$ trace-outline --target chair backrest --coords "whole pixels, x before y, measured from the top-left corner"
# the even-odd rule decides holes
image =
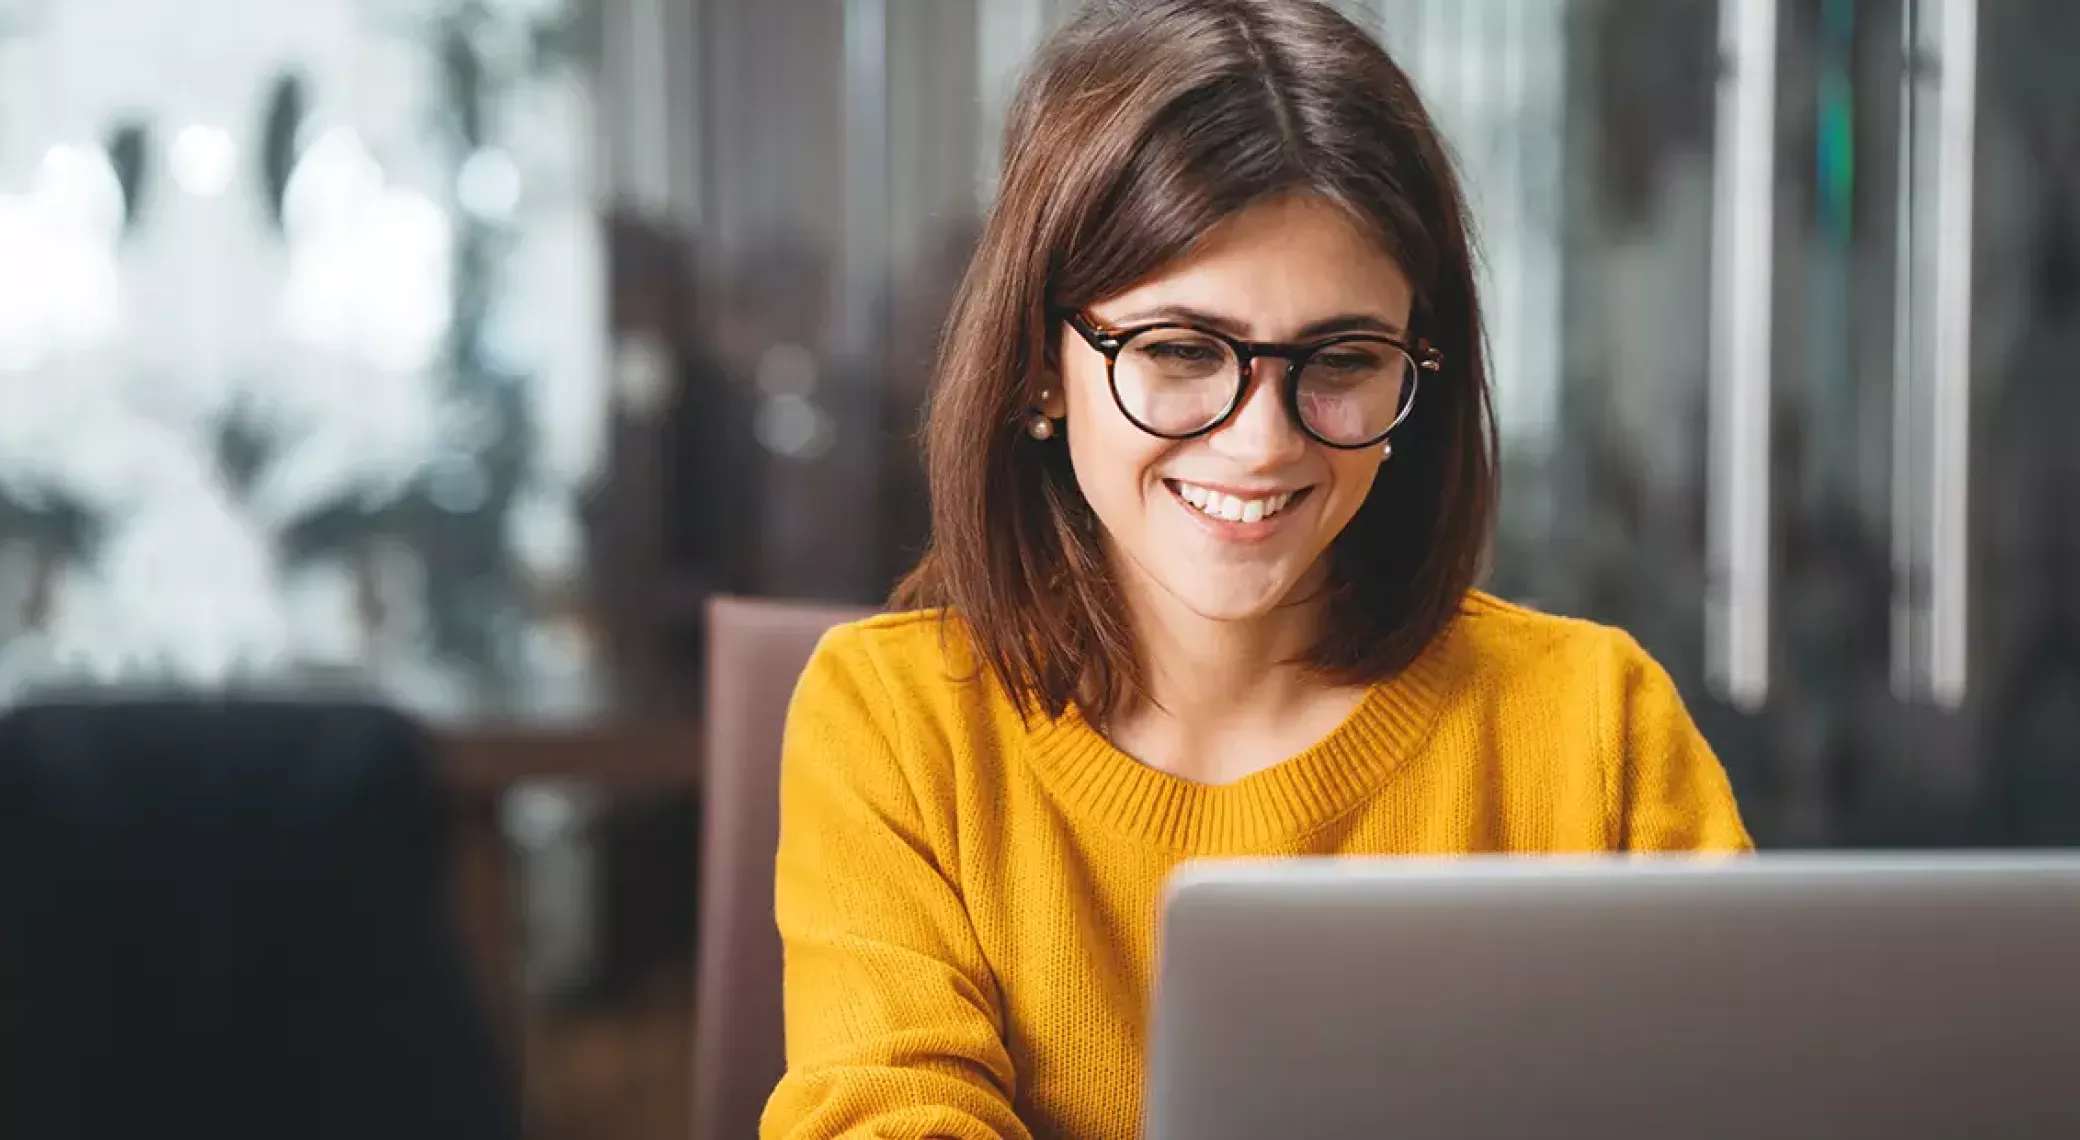
[[[502,1139],[519,1135],[517,1094],[480,1006],[481,993],[452,924],[443,803],[428,737],[396,712],[360,704],[176,699],[85,700],[15,709],[0,719],[0,1070],[0,1134],[13,1138],[205,1135],[224,1140],[283,1136]]]
[[[694,1017],[693,1137],[697,1140],[748,1140],[756,1136],[763,1108],[785,1065],[782,1013],[782,949],[773,917],[774,861],[777,846],[779,761],[787,708],[801,673],[821,637],[832,626],[867,616],[866,609],[717,597],[708,610],[702,860],[699,878],[699,944]]]

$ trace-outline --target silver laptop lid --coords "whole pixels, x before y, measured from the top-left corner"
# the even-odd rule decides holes
[[[1164,914],[1151,1046],[1148,1140],[1290,1137],[1438,1140],[1828,1137],[1837,1140],[2080,1137],[2080,858],[2057,855],[1857,856],[1709,860],[1287,860],[1189,865],[1172,883]]]

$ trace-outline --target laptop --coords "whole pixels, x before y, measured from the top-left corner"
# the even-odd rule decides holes
[[[1750,859],[1287,860],[1187,864],[1166,895],[1154,1004],[1146,1121],[1148,1140],[1340,1140],[1556,1140],[1744,1140],[1819,1136],[1835,1140],[2008,1140],[2080,1137],[2080,856],[1766,855]]]

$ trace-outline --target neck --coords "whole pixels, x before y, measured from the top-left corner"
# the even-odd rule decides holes
[[[1334,688],[1303,665],[1326,613],[1318,574],[1311,574],[1291,592],[1290,598],[1259,617],[1246,620],[1214,620],[1195,613],[1154,583],[1128,572],[1122,576],[1147,699],[1115,711],[1114,723],[1159,731],[1162,736],[1203,739],[1281,722],[1319,701]]]
[[[1103,729],[1114,746],[1149,766],[1201,783],[1225,783],[1246,777],[1295,754],[1327,734],[1356,707],[1363,690],[1337,686],[1312,673],[1302,662],[1323,620],[1324,605],[1311,585],[1295,591],[1300,600],[1280,605],[1262,617],[1246,621],[1214,621],[1194,613],[1151,583],[1129,589],[1128,602],[1142,664],[1147,699],[1115,712]]]
[[[1320,606],[1312,601],[1287,604],[1260,618],[1246,621],[1214,621],[1192,613],[1166,594],[1158,598],[1137,599],[1131,613],[1151,710],[1189,725],[1212,725],[1275,717],[1292,706],[1307,690],[1319,687],[1299,664],[1315,636]]]

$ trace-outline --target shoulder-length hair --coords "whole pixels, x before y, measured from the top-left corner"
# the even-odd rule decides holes
[[[1441,349],[1444,369],[1425,384],[1410,419],[1395,430],[1393,459],[1330,551],[1329,615],[1305,662],[1342,683],[1371,683],[1396,675],[1448,626],[1482,569],[1495,510],[1496,451],[1465,205],[1442,140],[1406,75],[1368,34],[1316,0],[1092,0],[1046,44],[1021,84],[1006,126],[999,195],[948,317],[923,436],[933,532],[922,561],[894,593],[899,608],[939,607],[966,627],[980,661],[1024,707],[1058,717],[1072,701],[1103,714],[1144,693],[1142,665],[1093,513],[1079,490],[1065,447],[1033,440],[1023,429],[1060,344],[1060,315],[1114,297],[1175,261],[1219,223],[1263,199],[1303,191],[1339,204],[1376,236],[1416,291],[1410,333]]]

